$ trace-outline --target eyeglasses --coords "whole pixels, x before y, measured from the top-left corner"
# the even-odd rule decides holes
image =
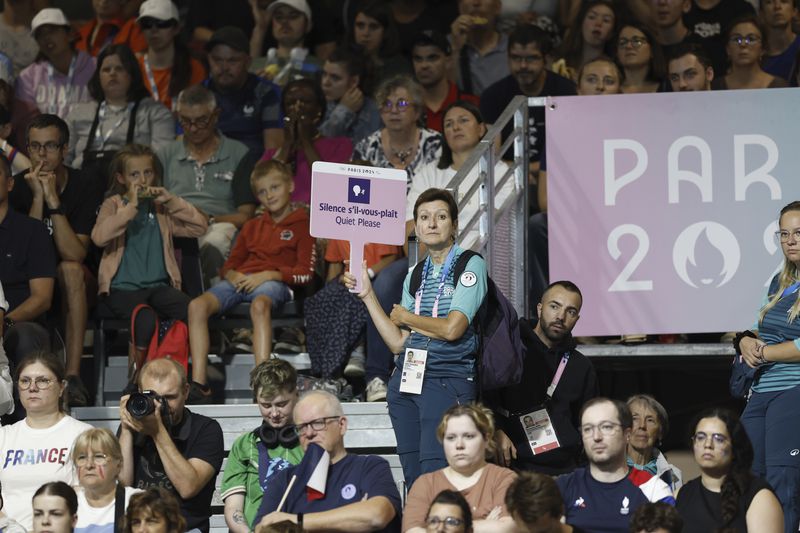
[[[618,48],[626,48],[629,44],[635,49],[637,49],[648,43],[647,39],[640,37],[634,37],[630,39],[626,38],[620,38],[618,41]]]
[[[587,424],[580,427],[583,437],[589,437],[594,435],[595,429],[599,429],[601,434],[605,436],[609,436],[613,435],[616,431],[619,426],[620,428],[622,424],[610,422],[604,422],[598,425]]]
[[[433,527],[435,528],[442,524],[448,529],[460,527],[464,522],[463,520],[452,516],[449,516],[443,519],[438,517],[431,517],[427,518],[426,522],[429,527]]]
[[[36,142],[32,142],[28,143],[28,148],[33,152],[40,152],[43,147],[47,153],[54,153],[60,149],[64,144],[50,141],[43,144]]]
[[[791,232],[784,230],[780,230],[775,232],[775,236],[780,240],[780,242],[784,243],[788,242],[791,235],[795,241],[800,241],[800,228]]]
[[[712,442],[716,445],[723,445],[729,440],[727,436],[719,433],[713,433],[709,435],[704,432],[696,432],[692,437],[693,443],[700,445],[704,444],[710,436]]]
[[[85,466],[91,461],[94,465],[99,466],[103,466],[107,464],[108,460],[108,455],[101,453],[97,453],[91,456],[83,454],[79,455],[75,458],[75,462],[76,466],[81,467]]]
[[[160,29],[167,29],[175,26],[175,21],[171,19],[166,21],[153,18],[145,18],[139,21],[140,26],[143,30]]]
[[[749,46],[761,42],[761,37],[751,34],[746,36],[738,35],[732,35],[729,40],[730,43],[734,43],[740,46],[744,45]]]
[[[388,99],[383,103],[382,110],[386,112],[390,112],[394,109],[398,112],[403,112],[409,107],[414,104],[403,98],[399,98],[395,103]]]
[[[18,379],[17,384],[20,390],[28,390],[34,382],[37,389],[42,390],[46,390],[52,385],[55,380],[40,376],[33,379],[25,377]]]
[[[193,120],[179,115],[178,120],[179,122],[184,129],[195,128],[200,129],[204,129],[208,127],[212,120],[213,116],[206,116],[198,118]]]
[[[328,422],[335,420],[339,420],[342,416],[329,416],[327,417],[319,418],[303,424],[296,425],[295,430],[296,434],[299,436],[306,432],[307,428],[311,427],[312,430],[317,431],[321,431],[326,429]]]

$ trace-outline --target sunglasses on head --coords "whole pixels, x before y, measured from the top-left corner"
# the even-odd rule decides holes
[[[140,26],[143,30],[155,29],[153,28],[162,29],[167,29],[172,27],[176,24],[174,20],[161,20],[153,18],[144,18],[138,22]]]

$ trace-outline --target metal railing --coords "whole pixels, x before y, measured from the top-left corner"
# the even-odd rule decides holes
[[[462,236],[477,228],[479,237],[470,247],[485,257],[490,275],[515,308],[520,317],[528,315],[527,264],[528,188],[528,106],[545,105],[545,98],[529,98],[521,95],[514,97],[446,187],[452,191],[461,211],[478,194],[479,206],[477,213],[468,220],[459,220],[459,232]],[[496,162],[513,145],[514,158],[504,176],[495,176]],[[500,205],[496,205],[497,193],[513,185],[513,189]],[[513,126],[511,135],[501,144],[503,130],[512,122]],[[478,179],[471,183],[467,179],[475,166],[479,168]]]

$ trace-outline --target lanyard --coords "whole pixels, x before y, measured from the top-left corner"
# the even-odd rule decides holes
[[[102,122],[104,119],[107,108],[107,102],[104,100],[101,104],[98,112],[99,120],[95,135],[95,139],[101,141],[98,150],[102,150],[112,134],[124,121],[129,115],[133,104],[129,103],[126,110],[114,125],[107,130],[105,134],[102,134]]]
[[[54,93],[52,98],[48,98],[48,114],[56,114],[57,109],[58,91],[54,82],[54,68],[51,62],[47,62],[48,87],[54,87]],[[76,53],[71,60],[67,77],[67,83],[65,91],[65,103],[68,103],[70,99],[70,95],[73,83],[77,57]]]
[[[800,286],[800,281],[794,283],[785,289],[781,295],[781,299],[797,291]]]
[[[455,245],[453,245],[450,250],[445,261],[440,278],[440,280],[431,315],[433,318],[437,318],[439,300],[442,294],[445,282],[453,261],[455,253]],[[425,285],[427,279],[428,271],[432,264],[431,259],[429,255],[423,268],[421,284],[415,295],[415,314],[420,316],[420,310],[422,297]]]
[[[555,391],[562,377],[564,371],[569,359],[569,352],[565,352],[562,357],[552,381],[550,385],[547,390],[546,394],[548,399],[552,398]]]
[[[160,102],[160,96],[148,58],[148,54],[144,54],[143,58],[143,62],[145,69],[147,80],[150,87],[153,99]]]

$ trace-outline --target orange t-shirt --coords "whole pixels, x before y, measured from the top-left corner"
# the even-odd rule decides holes
[[[159,101],[170,110],[172,110],[172,97],[169,93],[169,86],[171,78],[171,68],[157,69],[151,68],[158,95],[158,99],[155,92],[154,92],[145,67],[144,60],[144,54],[137,54],[137,56],[144,84],[148,91],[154,99]],[[190,58],[191,72],[189,83],[186,87],[201,83],[206,77],[206,71],[203,65],[194,58]]]
[[[388,255],[397,254],[398,256],[402,253],[402,249],[398,246],[381,244],[374,244],[370,243],[365,246],[364,255],[368,268],[372,267],[384,257]],[[350,259],[350,244],[348,241],[334,240],[330,240],[327,247],[325,255],[325,260],[332,263],[338,263]]]
[[[134,18],[126,20],[118,19],[105,23],[98,30],[93,42],[89,42],[98,23],[97,19],[90,21],[78,30],[80,38],[76,44],[76,48],[96,57],[109,44],[125,44],[135,53],[145,51],[148,46],[141,29]],[[117,30],[113,36],[112,33]]]

